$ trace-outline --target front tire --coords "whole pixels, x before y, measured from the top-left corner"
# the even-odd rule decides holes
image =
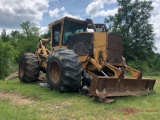
[[[19,64],[19,76],[20,82],[27,83],[29,83],[37,81],[39,76],[40,68],[38,59],[35,54],[31,53],[25,53],[22,57]]]
[[[49,56],[47,62],[46,72],[48,83],[49,84],[51,89],[55,89],[59,91],[60,92],[74,92],[78,90],[81,86],[82,75],[82,71],[81,62],[77,59],[77,55],[71,50],[67,49],[57,49],[59,50],[54,50]]]

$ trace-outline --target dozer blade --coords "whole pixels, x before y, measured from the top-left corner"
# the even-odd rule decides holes
[[[116,96],[134,96],[141,95],[147,93],[149,93],[153,91],[154,83],[155,85],[155,80],[153,79],[146,79],[136,78],[138,79],[130,78],[126,78],[122,77],[118,78],[114,77],[100,76],[98,76],[92,73],[89,73],[89,74],[92,78],[92,80],[89,92],[94,96],[101,98],[111,97]]]

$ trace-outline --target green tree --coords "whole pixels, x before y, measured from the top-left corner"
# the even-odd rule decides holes
[[[35,52],[37,46],[39,34],[39,30],[38,26],[34,23],[29,22],[31,21],[27,21],[23,23],[19,26],[21,26],[22,30],[21,36],[19,36],[22,41],[21,40],[20,49],[22,50],[21,53],[31,52]]]
[[[21,52],[25,50],[22,49],[25,49],[21,46],[23,46],[23,42],[22,38],[23,38],[20,32],[21,31],[14,30],[16,31],[12,31],[10,34],[10,37],[9,42],[13,47],[16,54],[16,56],[15,61],[18,62],[19,62],[19,60],[21,56]]]
[[[37,25],[36,24],[29,21],[25,21],[27,22],[24,22],[20,25],[22,30],[22,32],[16,30],[11,32],[10,37],[10,41],[9,39],[10,44],[14,47],[14,51],[15,50],[17,55],[16,60],[16,62],[19,62],[20,59],[23,54],[28,52],[35,53],[38,42],[39,32],[38,34],[39,30],[39,29]]]
[[[14,68],[17,68],[17,63],[18,63],[21,56],[25,53],[30,52],[34,53],[36,49],[37,46],[39,33],[38,32],[39,28],[38,27],[35,23],[31,23],[30,21],[26,21],[20,25],[22,29],[22,32],[16,30],[11,32],[11,34],[9,35],[6,34],[6,30],[5,29],[1,32],[0,41],[0,79],[2,79],[11,72],[18,70],[16,69]]]
[[[38,34],[39,30],[39,29],[37,25],[36,24],[29,21],[25,21],[27,22],[23,22],[20,26],[21,26],[22,32],[20,32],[16,30],[17,31],[12,31],[11,36],[11,43],[17,51],[18,57],[16,59],[17,62],[19,62],[21,56],[25,53],[29,52],[34,53],[36,49],[38,41],[39,33]]]
[[[0,39],[0,79],[2,79],[7,75],[8,75],[9,72],[11,67],[12,67],[13,64],[16,56],[15,52],[13,48],[9,43],[10,42],[2,42]]]
[[[14,31],[12,31],[10,35],[11,35],[12,38],[14,38],[20,35],[20,32],[16,30]]]
[[[160,53],[155,53],[154,58],[153,56],[149,63],[149,67],[152,68],[153,71],[160,71]]]
[[[1,33],[1,40],[4,42],[8,42],[10,37],[8,37],[10,36],[6,34],[6,30],[4,29]]]
[[[123,38],[123,53],[127,61],[140,61],[138,60],[145,61],[149,61],[150,58],[153,57],[154,54],[153,49],[155,48],[154,44],[155,40],[154,42],[153,26],[150,24],[149,23],[149,19],[151,16],[151,12],[153,8],[152,5],[152,1],[126,0],[117,0],[119,8],[118,9],[118,13],[113,16],[110,16],[104,20],[107,22],[111,25],[110,30],[112,32],[117,34],[121,34]]]
[[[23,35],[25,35],[28,40],[31,39],[32,40],[36,38],[39,34],[39,32],[38,34],[39,29],[37,25],[38,24],[32,23],[29,21],[25,21],[27,22],[23,22],[20,26],[21,26]]]
[[[9,41],[14,48],[17,49],[18,45],[18,44],[20,41],[20,37],[21,35],[19,31],[15,30],[16,31],[12,31],[10,34],[10,40]]]

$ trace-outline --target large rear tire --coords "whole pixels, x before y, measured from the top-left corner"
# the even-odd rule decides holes
[[[47,62],[46,72],[48,83],[49,84],[51,89],[55,89],[59,91],[60,92],[74,92],[78,90],[81,86],[82,75],[82,71],[81,62],[77,59],[77,55],[71,50],[67,49],[58,49],[58,50],[51,51],[53,52],[49,55]]]
[[[39,76],[40,68],[38,59],[35,54],[31,53],[25,53],[22,57],[19,64],[19,76],[20,82],[27,83],[29,83],[37,81]]]

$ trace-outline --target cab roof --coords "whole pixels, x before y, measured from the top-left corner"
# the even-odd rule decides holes
[[[62,22],[66,20],[68,20],[80,23],[85,24],[86,24],[88,23],[84,20],[77,19],[70,17],[66,17],[68,16],[64,17],[49,24],[50,29],[52,26]]]

